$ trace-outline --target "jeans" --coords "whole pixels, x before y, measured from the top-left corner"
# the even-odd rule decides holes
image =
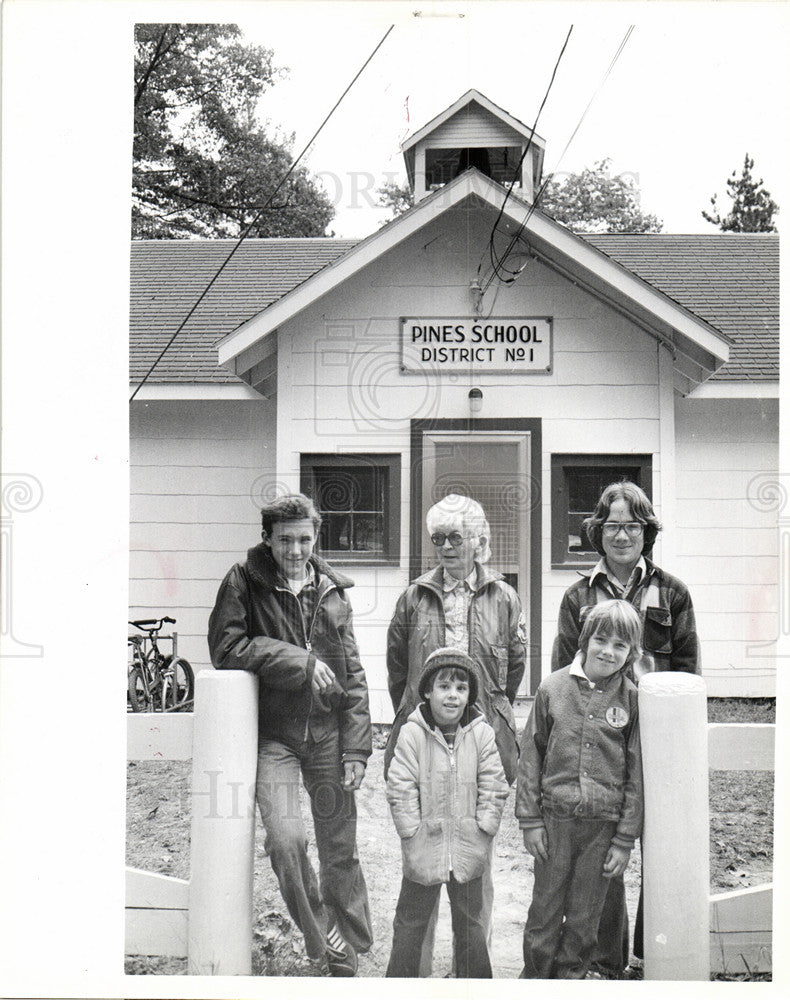
[[[493,910],[494,892],[492,866],[496,847],[492,845],[491,855],[482,875],[482,902],[480,918],[485,934],[488,951],[490,956],[493,937]],[[430,918],[421,952],[419,977],[427,978],[431,976],[433,967],[433,956],[436,930],[439,912],[439,898],[437,894],[436,903]],[[453,937],[452,964],[452,976],[457,977],[457,958],[455,937]]]
[[[424,885],[403,878],[393,925],[393,944],[386,977],[415,978],[419,975],[421,950],[427,927],[439,897],[442,884]],[[450,903],[453,933],[456,944],[456,955],[458,978],[491,978],[492,974],[485,933],[481,919],[482,897],[482,876],[465,883],[457,883],[451,872],[447,888]]]
[[[593,965],[608,975],[620,975],[629,964],[629,922],[623,877],[610,880],[606,899],[600,922],[597,942],[593,957]],[[633,950],[637,958],[644,959],[643,936],[643,896],[641,886],[634,927]]]
[[[373,941],[367,891],[356,848],[356,807],[354,793],[342,788],[343,774],[338,733],[334,730],[316,742],[310,739],[293,747],[277,740],[263,739],[259,742],[256,794],[266,835],[266,849],[290,915],[304,936],[306,952],[310,958],[319,958],[325,953],[327,931],[336,923],[343,937],[359,952],[367,952]],[[300,774],[310,798],[319,864],[320,886],[307,853],[307,838],[299,801]]]
[[[532,900],[524,933],[524,969],[521,978],[570,979],[583,979],[589,969],[609,880],[603,877],[603,866],[617,825],[613,821],[590,819],[559,820],[547,815],[545,819],[549,858],[547,862],[536,857],[534,866],[535,880]]]

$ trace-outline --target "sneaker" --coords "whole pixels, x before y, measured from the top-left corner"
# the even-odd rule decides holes
[[[634,957],[632,958],[629,965],[624,973],[623,978],[629,980],[642,980],[644,977],[644,960]]]
[[[352,977],[356,975],[358,968],[358,960],[357,955],[353,947],[343,939],[335,925],[327,934],[327,942],[326,957],[330,975],[336,977]]]

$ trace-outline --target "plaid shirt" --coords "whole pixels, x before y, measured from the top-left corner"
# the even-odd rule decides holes
[[[697,674],[701,672],[698,640],[693,606],[689,592],[682,582],[655,565],[648,559],[644,559],[646,573],[628,582],[626,598],[638,609],[643,623],[643,648],[651,655],[656,671],[683,671]],[[615,592],[605,571],[600,572],[601,562],[591,572],[581,574],[581,578],[566,591],[560,606],[557,631],[552,657],[552,671],[558,670],[571,663],[577,651],[581,628],[590,608],[604,600],[625,596]]]

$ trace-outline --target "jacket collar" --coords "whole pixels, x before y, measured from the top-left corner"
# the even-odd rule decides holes
[[[657,566],[648,557],[643,555],[642,558],[644,559],[646,570],[643,580],[649,579],[657,569]],[[578,570],[577,574],[591,584],[592,577],[598,567],[598,562],[593,567],[587,570]]]
[[[441,598],[443,591],[443,570],[442,566],[438,566],[416,578],[413,583],[431,590]],[[503,575],[489,569],[485,564],[475,563],[477,571],[477,591],[481,590],[490,584],[504,579]]]
[[[279,573],[277,565],[268,546],[262,542],[248,550],[247,557],[247,568],[253,580],[260,586],[269,590],[274,589],[279,585]],[[323,592],[332,587],[344,590],[354,586],[353,580],[333,568],[319,556],[314,554],[310,557],[309,562],[316,572],[319,592]]]
[[[438,727],[432,713],[428,702],[421,702],[410,714],[409,719],[416,722],[424,728],[434,732],[438,732]],[[476,705],[469,706],[463,716],[459,731],[465,731],[475,724],[478,719],[482,719],[482,714],[480,710]]]

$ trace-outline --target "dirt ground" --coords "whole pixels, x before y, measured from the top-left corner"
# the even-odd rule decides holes
[[[716,892],[771,881],[773,857],[773,774],[711,772],[711,887]],[[127,796],[127,865],[185,879],[189,878],[190,764],[181,762],[129,762]],[[358,793],[358,848],[368,887],[375,939],[371,952],[360,957],[360,977],[383,977],[391,947],[392,920],[400,882],[400,847],[385,800],[382,771],[384,734],[378,733],[363,786]],[[494,977],[515,978],[521,969],[521,938],[532,889],[532,861],[525,852],[513,811],[511,793],[497,840],[493,869],[495,892],[495,933],[492,951]],[[301,937],[290,922],[263,846],[263,830],[257,823],[254,900],[256,919],[254,934],[253,972],[264,975],[315,976],[304,954]],[[772,703],[728,703],[710,708],[710,721],[774,722]],[[443,894],[434,958],[434,976],[443,977],[449,972],[451,944],[449,906]],[[186,960],[128,956],[125,967],[128,974],[185,974]],[[640,859],[638,849],[633,853],[626,875],[627,898],[632,922],[637,902]]]

